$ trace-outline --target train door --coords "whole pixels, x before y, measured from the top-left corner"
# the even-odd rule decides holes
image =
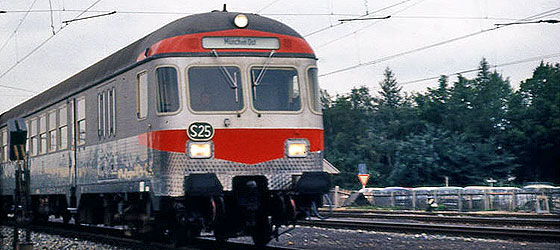
[[[145,140],[144,145],[149,145],[146,148],[146,153],[145,157],[140,157],[146,159],[149,165],[151,157],[151,147],[152,139],[150,135],[151,129],[151,124],[148,118],[149,114],[148,90],[149,92],[148,81],[148,71],[142,71],[137,74],[136,81],[136,116],[138,123],[139,121],[140,134],[145,133],[149,136],[144,136]]]
[[[69,206],[71,211],[76,209],[79,202],[80,195],[77,189],[78,181],[78,174],[79,152],[85,143],[86,134],[85,112],[86,103],[85,97],[72,98],[68,100],[68,105],[69,109],[68,113],[70,130],[68,134],[70,135],[69,138],[70,149],[69,154],[69,172],[70,170],[69,181],[70,185],[69,192]]]
[[[96,89],[97,91],[97,135],[98,143],[96,147],[97,153],[94,155],[97,155],[97,181],[113,180],[118,179],[118,172],[117,159],[118,151],[114,142],[116,135],[116,100],[115,85],[116,79]]]
[[[72,98],[67,100],[67,105],[68,109],[67,113],[68,123],[69,128],[67,133],[68,137],[68,141],[66,143],[70,145],[68,157],[69,157],[69,181],[68,202],[70,212],[75,212],[77,208],[77,197],[76,193],[77,177],[77,167],[76,169],[77,156],[75,139],[76,129],[76,116],[75,112],[76,108],[76,98]]]

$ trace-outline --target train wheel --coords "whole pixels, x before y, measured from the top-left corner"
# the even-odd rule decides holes
[[[270,220],[268,216],[259,216],[256,222],[256,226],[252,234],[252,238],[255,245],[258,246],[264,246],[268,244],[272,238],[272,226],[270,222]]]

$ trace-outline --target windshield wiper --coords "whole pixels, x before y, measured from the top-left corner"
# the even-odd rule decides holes
[[[271,51],[264,66],[261,70],[259,74],[253,84],[254,86],[258,86],[262,80],[262,79],[268,68],[270,64],[272,56],[274,55],[275,51],[276,50],[271,50]]]
[[[221,65],[220,64],[220,68],[226,79],[230,85],[231,88],[235,90],[235,101],[236,103],[239,102],[238,91],[237,76],[237,72],[234,72],[233,77],[230,73],[225,66]],[[215,49],[211,50],[216,57],[217,58],[219,58],[219,56]]]
[[[256,99],[256,87],[259,86],[264,76],[264,75],[269,67],[271,60],[271,59],[275,52],[275,50],[271,50],[270,54],[269,55],[265,64],[259,73],[256,79],[254,77],[254,73],[253,76],[253,82],[252,86],[253,90],[253,97],[255,101]]]

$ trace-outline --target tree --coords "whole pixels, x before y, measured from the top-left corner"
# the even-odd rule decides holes
[[[512,90],[509,81],[503,79],[502,75],[496,72],[490,72],[488,68],[488,63],[484,57],[480,63],[478,75],[473,81],[473,92],[472,105],[474,114],[469,130],[474,133],[483,138],[497,137],[504,130],[507,122],[505,118],[509,100],[512,94]]]
[[[467,136],[428,126],[427,130],[423,133],[410,135],[407,139],[400,142],[396,155],[396,165],[389,178],[390,184],[411,186],[426,185],[434,185],[438,186],[442,184],[445,176],[449,176],[453,185],[464,185],[483,184],[486,178],[504,179],[515,169],[514,156],[502,150],[493,141],[481,142],[471,142]]]
[[[443,75],[438,79],[439,87],[435,89],[428,88],[427,95],[419,94],[415,95],[414,100],[417,106],[417,110],[419,113],[419,118],[426,122],[431,124],[434,126],[442,126],[444,122],[448,120],[449,116],[449,112],[450,90],[448,87],[448,80],[447,76]]]
[[[560,183],[560,140],[560,64],[546,64],[542,62],[534,71],[532,77],[521,83],[520,88],[513,96],[509,104],[510,109],[507,114],[508,121],[506,135],[502,138],[508,149],[518,155],[518,161],[523,167],[518,169],[516,176],[523,181],[546,181]]]
[[[402,87],[398,86],[396,79],[390,68],[387,67],[384,72],[384,78],[379,84],[381,91],[377,92],[380,94],[380,98],[377,99],[377,102],[380,108],[384,108],[393,109],[393,110],[399,107],[402,102],[402,97],[400,92]]]
[[[358,164],[363,162],[370,166],[374,165],[376,155],[374,151],[375,148],[370,137],[371,133],[368,125],[370,113],[373,109],[372,97],[366,87],[352,88],[350,95],[337,95],[334,101],[330,101],[331,105],[326,108],[323,113],[325,130],[325,155],[328,160],[340,169],[341,174],[334,178],[335,184],[344,187],[359,187],[356,177]],[[371,174],[375,175],[373,170]]]

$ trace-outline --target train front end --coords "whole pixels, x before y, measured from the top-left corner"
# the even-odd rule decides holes
[[[151,184],[159,221],[167,221],[161,225],[178,241],[197,235],[203,230],[213,231],[218,240],[244,235],[252,236],[256,244],[265,244],[280,233],[280,226],[293,224],[297,219],[310,214],[311,209],[321,205],[323,195],[330,190],[330,176],[323,171],[323,130],[319,88],[317,78],[316,58],[311,48],[301,36],[286,25],[258,15],[224,12],[213,12],[185,18],[197,31],[169,37],[148,47],[138,60],[153,58],[153,68],[158,84],[158,108],[167,112],[150,125],[152,130],[139,136],[140,143],[153,150],[154,177]],[[174,92],[180,93],[176,102],[172,96]]]

